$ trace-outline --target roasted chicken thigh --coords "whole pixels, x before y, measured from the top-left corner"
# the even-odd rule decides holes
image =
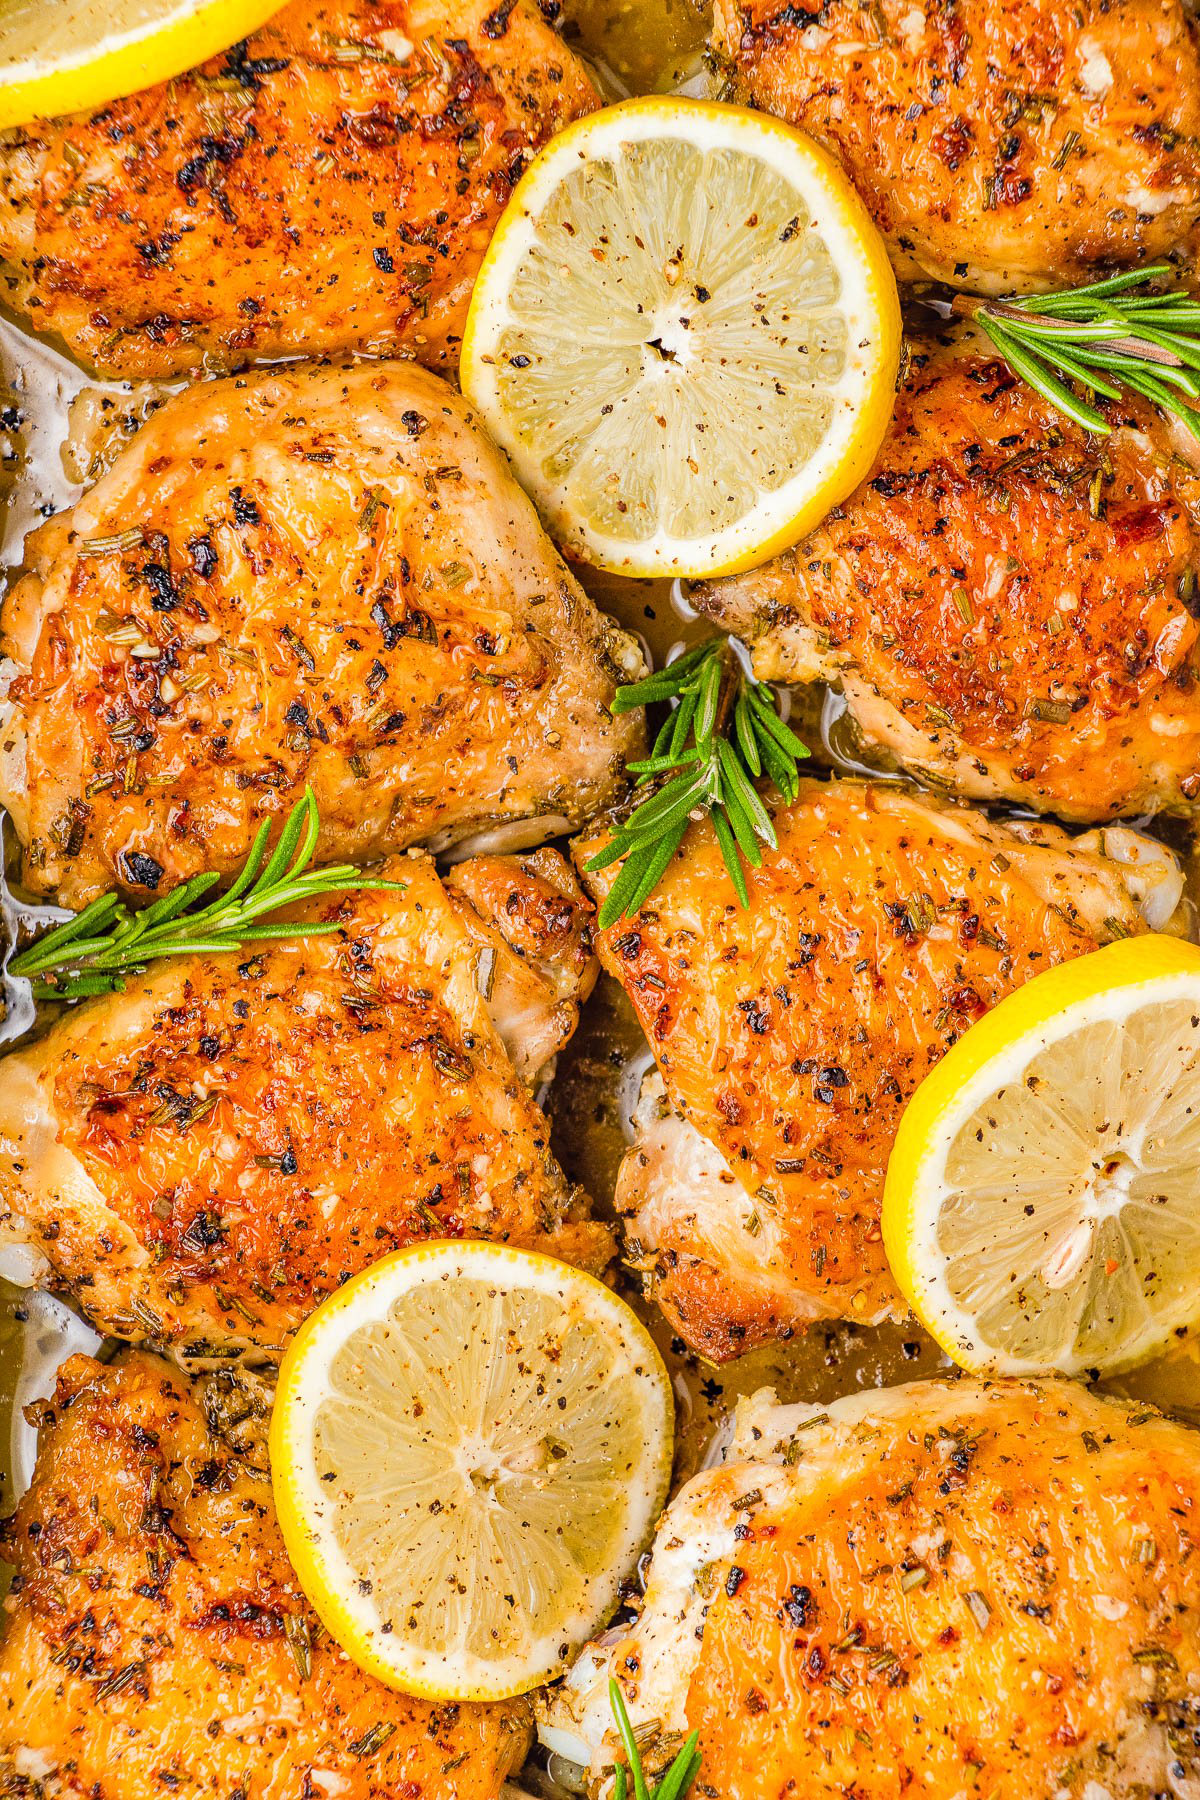
[[[775,1406],[769,1389],[742,1404],[724,1465],[693,1478],[662,1516],[639,1619],[586,1652],[546,1708],[554,1743],[590,1762],[595,1784],[616,1759],[606,1678],[620,1680],[648,1769],[668,1762],[688,1729],[698,1729],[703,1756],[699,1790],[728,1800],[887,1799],[909,1792],[940,1800],[976,1794],[999,1800],[1130,1800],[1154,1794],[1192,1800],[1200,1786],[1200,1436],[1150,1410],[1099,1398],[1068,1383],[925,1382],[841,1398],[827,1409]]]
[[[36,123],[6,135],[0,159],[0,254],[11,264],[10,296],[38,330],[56,333],[85,362],[109,375],[159,376],[286,354],[401,350],[426,362],[453,366],[473,280],[495,223],[528,159],[556,131],[598,103],[590,78],[529,1],[294,0],[257,32],[201,68],[91,113]]]
[[[101,1329],[186,1353],[270,1360],[317,1302],[353,1273],[392,1250],[430,1236],[491,1236],[597,1268],[609,1257],[608,1231],[589,1221],[550,1153],[546,1121],[514,1071],[513,1058],[530,1074],[571,1032],[576,994],[591,981],[587,910],[560,858],[552,894],[545,851],[533,870],[512,859],[504,882],[491,858],[472,901],[442,885],[428,859],[415,852],[382,865],[397,887],[313,902],[300,917],[337,921],[337,931],[230,954],[174,958],[129,981],[126,992],[85,1002],[0,1065],[0,1203],[4,1236],[40,1251],[47,1283],[71,1292]],[[560,976],[535,998],[534,943]]]
[[[321,809],[320,859],[365,858],[421,840],[440,846],[482,826],[501,825],[519,843],[539,842],[613,798],[640,730],[607,710],[617,681],[641,667],[637,649],[594,608],[552,549],[530,504],[458,395],[411,363],[342,368],[296,365],[187,389],[158,411],[73,511],[51,520],[27,544],[28,569],[0,613],[0,649],[10,658],[7,713],[0,727],[0,796],[16,823],[27,885],[76,907],[116,883],[142,899],[201,869],[233,870],[262,820],[283,813],[310,784]]]
[[[108,1367],[78,1355],[61,1368],[55,1397],[39,1407],[41,1435],[34,1479],[6,1533],[6,1554],[17,1566],[0,1652],[0,1792],[33,1800],[140,1800],[166,1793],[184,1800],[333,1800],[496,1800],[504,1778],[523,1758],[529,1735],[526,1703],[443,1705],[393,1692],[358,1669],[320,1628],[286,1559],[267,1479],[249,1470],[208,1427],[199,1389],[155,1359],[133,1352]]]
[[[780,681],[839,681],[862,736],[904,765],[967,797],[1007,799],[1081,821],[1194,808],[1200,797],[1200,482],[1194,444],[1180,442],[1162,416],[1142,402],[1111,407],[1114,431],[1103,440],[1084,433],[1007,369],[977,337],[918,344],[889,431],[872,472],[851,497],[794,549],[750,573],[699,587],[692,599],[701,611],[749,643],[758,675]]]
[[[985,291],[1062,286],[1089,279],[1100,265],[1148,262],[1174,251],[1193,256],[1200,212],[1200,39],[1188,0],[972,0],[879,0],[868,9],[854,0],[815,0],[803,7],[775,0],[715,0],[714,49],[729,70],[733,96],[788,119],[825,142],[838,155],[880,227],[902,278],[928,277]]]
[[[879,1217],[884,1174],[899,1117],[924,1074],[985,1010],[1044,968],[1146,928],[1134,887],[1157,925],[1170,925],[1183,880],[1169,852],[1127,832],[1073,845],[1058,827],[996,823],[897,785],[808,779],[790,808],[767,796],[780,842],[748,876],[749,908],[739,907],[710,824],[694,825],[643,911],[600,934],[600,958],[631,998],[657,1063],[636,1115],[637,1142],[622,1164],[616,1201],[626,1217],[627,1254],[684,1340],[715,1362],[825,1315],[871,1321],[903,1309],[884,1260]],[[576,845],[580,868],[605,839],[599,831]],[[599,898],[616,874],[612,868],[585,878]],[[1116,855],[1145,855],[1145,865],[1124,870]]]

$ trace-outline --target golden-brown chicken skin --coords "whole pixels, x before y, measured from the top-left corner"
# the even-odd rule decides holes
[[[390,1251],[433,1236],[493,1237],[601,1268],[610,1251],[608,1231],[589,1221],[550,1153],[546,1121],[515,1072],[500,1029],[512,1029],[519,1057],[522,1021],[490,1016],[486,995],[498,966],[497,999],[507,996],[503,943],[449,899],[428,859],[414,852],[382,865],[398,886],[312,902],[299,917],[336,921],[337,931],[234,953],[173,958],[130,980],[124,993],[86,1001],[0,1065],[0,1194],[4,1235],[41,1251],[49,1284],[68,1290],[104,1330],[189,1352],[270,1360],[316,1303],[351,1275]],[[519,910],[529,878],[513,863],[510,891]]]
[[[863,737],[905,765],[970,798],[1004,798],[1080,821],[1193,808],[1200,796],[1200,480],[1161,416],[1142,404],[1110,408],[1114,431],[1102,440],[1080,431],[970,337],[918,348],[874,470],[849,499],[796,548],[756,571],[697,589],[694,604],[751,645],[758,674],[781,681],[839,680]]]
[[[703,1757],[699,1789],[729,1800],[781,1800],[794,1795],[881,1800],[916,1792],[930,1800],[1092,1800],[1196,1795],[1200,1776],[1200,1435],[1148,1409],[1103,1399],[1068,1383],[934,1381],[845,1397],[827,1408],[773,1406],[769,1389],[741,1407],[725,1465],[693,1478],[661,1519],[640,1619],[586,1652],[547,1707],[551,1723],[572,1736],[596,1779],[614,1760],[606,1677],[620,1680],[650,1769],[668,1760],[688,1729],[698,1729]]]
[[[400,350],[428,363],[453,367],[474,277],[494,226],[526,162],[549,137],[598,103],[591,80],[528,0],[461,0],[295,0],[249,38],[194,71],[94,112],[35,124],[8,135],[0,160],[0,253],[13,266],[9,294],[38,330],[60,335],[79,359],[109,375],[159,376],[286,354]]]
[[[233,870],[263,819],[279,816],[311,784],[321,813],[318,859],[365,858],[421,840],[442,845],[481,826],[500,825],[528,844],[584,820],[621,790],[624,758],[640,741],[640,728],[608,712],[617,681],[642,667],[636,647],[594,608],[557,556],[499,452],[479,434],[467,405],[440,380],[409,363],[340,368],[300,365],[188,388],[156,413],[75,509],[50,521],[27,542],[27,570],[0,613],[0,648],[11,660],[8,713],[0,725],[0,793],[22,842],[24,881],[77,907],[114,884],[143,899],[202,869]]]
[[[1041,970],[1146,927],[1116,864],[1071,843],[1058,827],[1001,825],[895,785],[807,780],[791,807],[770,801],[779,842],[748,872],[749,908],[740,910],[709,822],[694,826],[643,911],[599,934],[600,961],[624,985],[649,1042],[665,1089],[665,1105],[652,1088],[637,1121],[641,1141],[625,1158],[618,1187],[630,1256],[683,1339],[714,1362],[827,1315],[868,1321],[903,1309],[886,1266],[879,1225],[883,1179],[898,1120],[922,1077],[978,1016]],[[600,834],[577,843],[579,866],[605,840]],[[616,871],[584,876],[598,899]]]
[[[794,122],[827,144],[839,157],[882,231],[902,278],[928,277],[985,291],[1062,286],[1091,278],[1099,265],[1151,262],[1172,251],[1194,252],[1200,207],[1200,38],[1187,0],[973,0],[880,0],[867,9],[853,0],[813,0],[803,7],[772,0],[715,0],[714,48],[729,68],[733,95]]]
[[[286,1558],[267,1480],[251,1472],[208,1427],[197,1389],[163,1363],[135,1352],[107,1367],[80,1355],[62,1366],[54,1399],[38,1405],[41,1438],[33,1482],[6,1531],[6,1554],[17,1566],[0,1652],[0,1793],[37,1800],[141,1800],[165,1792],[185,1800],[318,1800],[496,1800],[506,1774],[520,1764],[529,1738],[526,1703],[440,1705],[394,1692],[359,1670],[322,1630]]]

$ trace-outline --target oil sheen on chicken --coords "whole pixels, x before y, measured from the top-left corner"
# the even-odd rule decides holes
[[[342,1281],[388,1252],[427,1237],[491,1237],[601,1268],[611,1252],[607,1229],[587,1219],[585,1198],[570,1191],[549,1149],[547,1123],[513,1065],[532,1079],[574,1028],[576,998],[593,979],[588,910],[560,856],[544,850],[532,865],[493,859],[446,891],[426,856],[413,852],[382,865],[399,887],[312,902],[299,917],[336,921],[337,931],[230,954],[173,958],[130,980],[124,993],[86,1001],[0,1065],[0,1202],[4,1237],[37,1250],[47,1284],[69,1291],[102,1329],[196,1355],[271,1360],[306,1314]]]
[[[1178,928],[1182,876],[1170,852],[1128,832],[1072,843],[1061,828],[1026,822],[1005,826],[895,784],[808,780],[791,807],[770,800],[779,843],[748,876],[749,908],[740,909],[710,825],[693,826],[646,908],[599,934],[600,959],[627,991],[657,1061],[637,1113],[638,1142],[622,1163],[616,1200],[626,1218],[627,1252],[681,1336],[708,1359],[721,1360],[819,1317],[840,1316],[867,1322],[903,1310],[887,1269],[880,1233],[881,1186],[899,1117],[922,1077],[977,1017],[1040,970],[1147,927],[1135,890],[1158,926]],[[598,831],[575,845],[580,868],[606,837]],[[597,898],[608,890],[615,868],[585,877]]]
[[[301,365],[188,388],[156,413],[74,510],[50,521],[27,542],[28,572],[3,603],[0,647],[10,660],[8,713],[0,729],[0,793],[22,842],[25,883],[77,907],[115,883],[143,899],[202,869],[233,870],[263,819],[280,815],[311,784],[322,818],[318,857],[363,859],[422,840],[441,846],[482,826],[501,826],[517,844],[542,841],[615,797],[641,728],[608,712],[616,682],[642,667],[635,645],[597,612],[557,556],[501,456],[477,431],[467,405],[441,381],[408,363],[336,368]]]
[[[58,334],[81,360],[109,375],[158,376],[288,354],[397,350],[453,368],[474,276],[500,213],[527,161],[549,137],[598,103],[590,78],[528,0],[460,0],[294,0],[252,36],[194,71],[93,112],[34,124],[6,135],[0,157],[0,254],[12,265],[11,296],[38,330]]]
[[[788,119],[826,143],[838,155],[880,227],[902,278],[928,277],[985,291],[1062,286],[1088,280],[1104,265],[1150,262],[1177,249],[1190,261],[1196,247],[1200,200],[1200,38],[1188,0],[963,0],[824,0],[802,8],[775,0],[716,0],[714,47],[730,72],[733,95]]]
[[[81,1355],[63,1365],[54,1398],[37,1406],[41,1434],[33,1482],[6,1531],[5,1556],[17,1565],[0,1652],[0,1794],[35,1800],[141,1800],[165,1792],[184,1800],[297,1800],[335,1795],[338,1800],[496,1800],[505,1775],[522,1761],[529,1735],[527,1703],[441,1705],[393,1692],[357,1668],[322,1630],[287,1562],[266,1477],[251,1470],[210,1430],[201,1403],[203,1392],[162,1363],[135,1351],[106,1367]]]
[[[752,573],[700,587],[692,598],[701,611],[751,644],[756,672],[777,681],[840,681],[862,737],[908,767],[972,799],[1003,798],[1081,821],[1194,808],[1200,796],[1200,487],[1194,442],[1180,443],[1160,414],[1140,403],[1110,408],[1115,431],[1104,440],[1082,433],[973,339],[918,346],[875,469],[847,502],[796,548]]]
[[[619,1679],[649,1768],[662,1766],[690,1728],[700,1731],[703,1790],[728,1800],[889,1799],[909,1791],[937,1800],[978,1793],[996,1800],[1135,1800],[1150,1794],[1192,1800],[1200,1793],[1200,1435],[1146,1408],[1100,1398],[1071,1383],[924,1382],[848,1396],[820,1412],[810,1406],[777,1407],[769,1389],[742,1403],[725,1464],[692,1479],[661,1518],[640,1617],[587,1650],[546,1708],[550,1740],[600,1774],[615,1761],[606,1678]]]

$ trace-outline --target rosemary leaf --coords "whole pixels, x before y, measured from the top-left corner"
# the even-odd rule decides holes
[[[616,1680],[610,1678],[609,1689],[610,1704],[627,1761],[627,1766],[618,1764],[614,1774],[614,1800],[624,1800],[628,1793],[628,1780],[632,1779],[634,1800],[684,1800],[696,1780],[702,1761],[698,1748],[698,1733],[694,1731],[688,1736],[670,1765],[652,1788],[647,1781],[634,1729],[629,1719],[623,1696]]]
[[[1090,399],[1097,394],[1115,402],[1128,392],[1138,394],[1200,436],[1200,396],[1200,302],[1185,289],[1157,285],[1173,274],[1169,264],[1161,263],[1058,293],[964,303],[967,309],[1014,372],[1086,431],[1105,436],[1112,428]]]
[[[244,864],[231,886],[203,905],[198,905],[220,881],[215,872],[197,875],[138,912],[132,912],[115,892],[106,894],[14,956],[6,966],[10,974],[33,979],[34,998],[78,999],[122,989],[127,976],[141,972],[151,961],[177,955],[237,952],[248,943],[322,935],[338,929],[334,922],[266,922],[262,916],[320,895],[359,890],[394,889],[403,885],[362,874],[349,863],[310,869],[319,834],[319,818],[313,790],[307,789],[284,823],[273,852],[267,857],[270,822],[261,825]]]
[[[798,792],[798,765],[810,752],[778,714],[773,691],[737,665],[724,639],[714,639],[693,648],[663,670],[619,689],[612,703],[613,713],[624,713],[639,705],[668,701],[672,705],[647,758],[628,766],[639,786],[654,785],[586,866],[596,872],[620,861],[623,865],[601,907],[599,921],[603,928],[640,909],[661,880],[694,814],[708,812],[740,906],[750,902],[743,864],[759,867],[763,843],[776,846],[775,826],[753,783],[765,774],[790,802]]]

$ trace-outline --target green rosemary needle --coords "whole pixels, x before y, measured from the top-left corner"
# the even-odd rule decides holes
[[[742,858],[754,868],[762,863],[762,842],[773,848],[778,844],[772,820],[753,783],[765,774],[789,801],[798,791],[798,763],[810,753],[779,715],[772,689],[740,668],[725,638],[717,638],[691,649],[661,671],[618,689],[611,706],[615,714],[666,700],[671,708],[647,759],[628,765],[639,786],[655,783],[655,791],[640,803],[586,867],[594,872],[622,859],[622,866],[600,910],[599,923],[603,928],[638,910],[659,882],[694,815],[709,813],[740,905],[749,904]]]
[[[1173,273],[1169,264],[1161,263],[1069,290],[1002,300],[960,301],[955,306],[975,319],[1013,371],[1085,430],[1106,435],[1112,428],[1087,395],[1120,400],[1124,392],[1138,393],[1200,436],[1200,301],[1186,289],[1160,284]]]
[[[215,872],[197,875],[143,909],[132,912],[114,891],[104,894],[8,961],[7,972],[31,979],[34,998],[76,999],[123,989],[126,976],[140,972],[151,961],[177,955],[238,950],[247,943],[271,939],[294,939],[338,930],[336,923],[268,923],[263,916],[313,897],[341,891],[396,888],[399,884],[364,875],[349,863],[309,869],[320,824],[313,790],[308,789],[287,818],[273,851],[267,856],[270,821],[261,825],[245,863],[231,885],[205,906],[194,905],[222,879]]]
[[[702,1759],[698,1749],[698,1733],[691,1733],[668,1768],[652,1788],[647,1781],[635,1736],[620,1689],[615,1679],[609,1679],[610,1703],[629,1765],[617,1765],[614,1776],[613,1800],[627,1800],[628,1782],[632,1779],[634,1800],[681,1800],[689,1793],[700,1769]]]

